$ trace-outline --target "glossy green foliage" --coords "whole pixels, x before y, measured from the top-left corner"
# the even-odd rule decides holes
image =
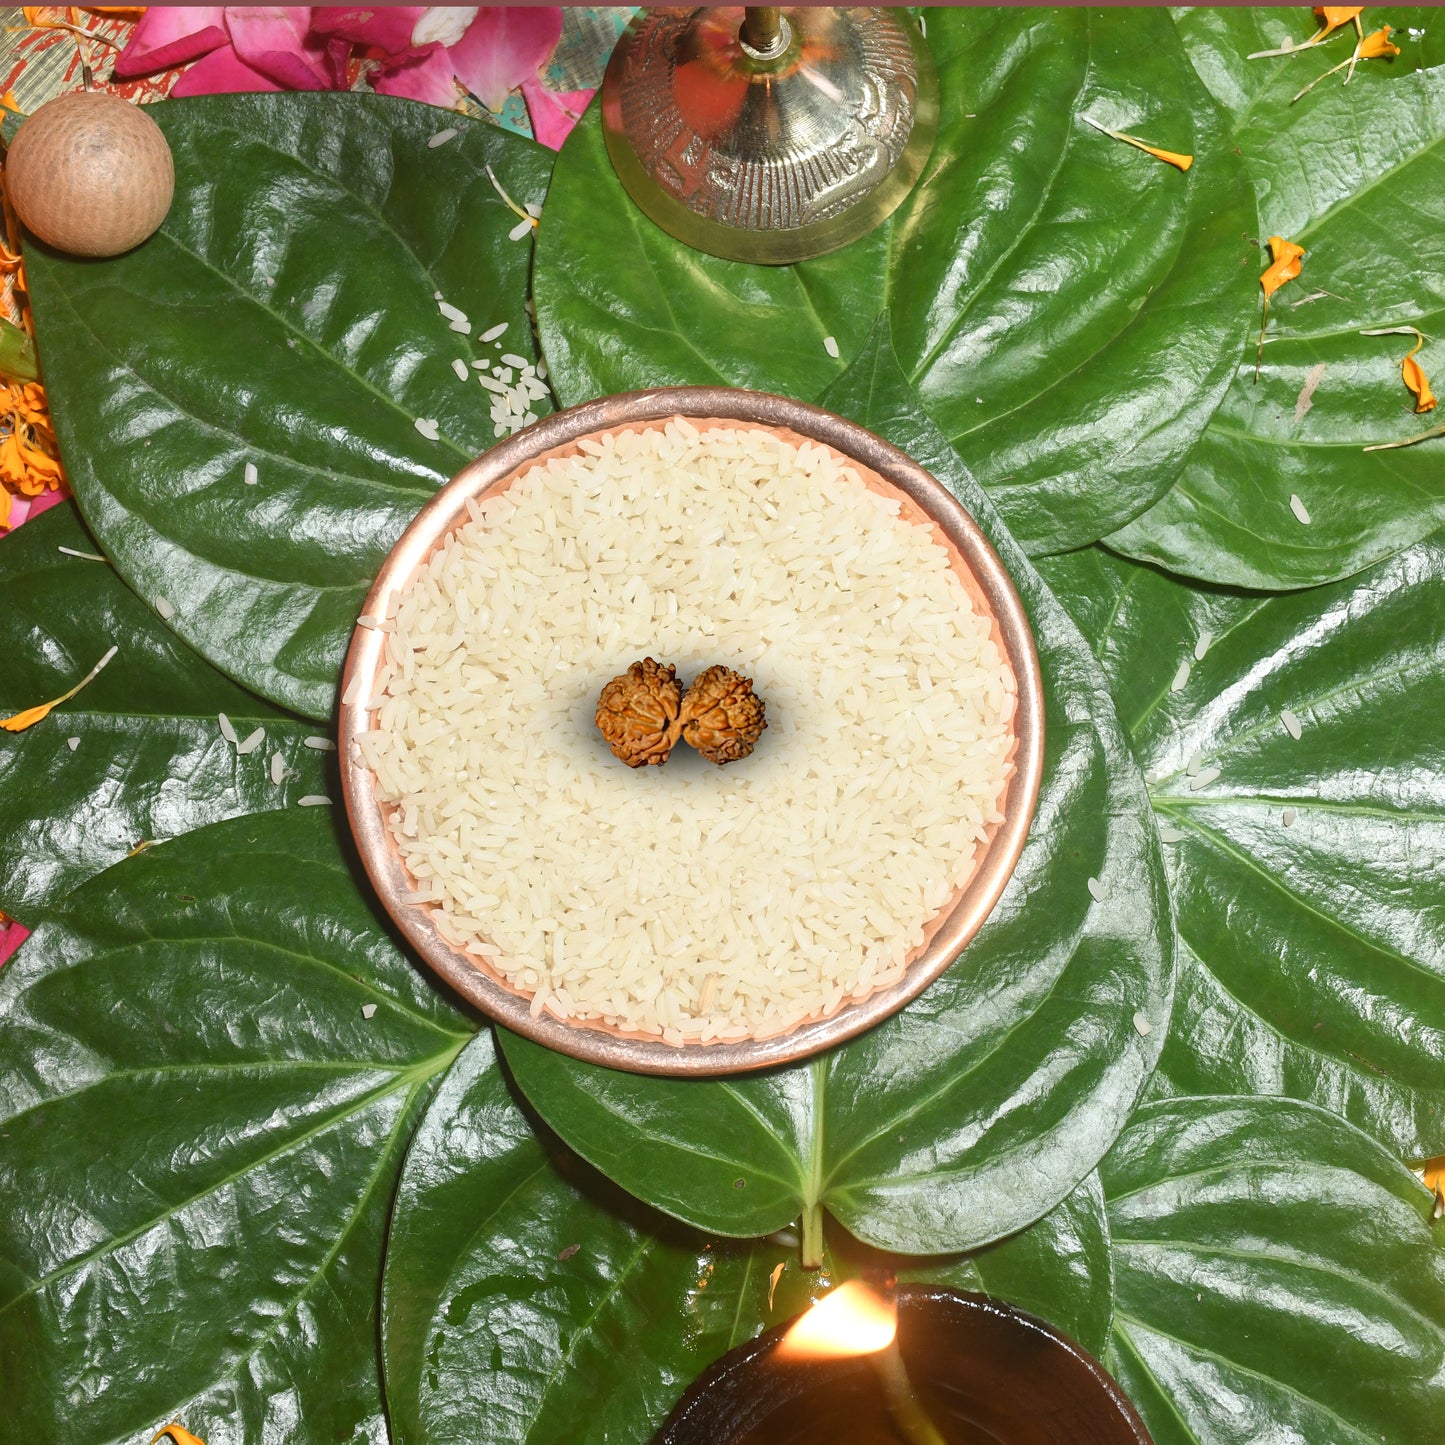
[[[1047,756],[1038,812],[1018,870],[993,914],[957,964],[900,1015],[805,1066],[719,1082],[641,1078],[582,1064],[507,1035],[503,1044],[525,1094],[572,1147],[645,1201],[702,1228],[728,1235],[761,1235],[824,1206],[855,1235],[881,1248],[932,1253],[975,1247],[1026,1225],[1052,1208],[1093,1168],[1135,1104],[1156,1058],[1169,1017],[1172,961],[1164,877],[1143,786],[1085,642],[930,421],[899,371],[882,328],[827,402],[903,447],[955,491],[989,534],[1015,580],[1031,617],[1045,681]]]
[[[141,1440],[174,1418],[212,1445],[273,1441],[386,1441],[376,1368],[376,1305],[386,1212],[417,1110],[471,1030],[399,953],[356,888],[326,812],[294,810],[219,823],[125,861],[84,885],[44,920],[0,977],[0,1197],[0,1346],[4,1401],[0,1438],[60,1445]]]
[[[225,817],[286,807],[302,796],[334,789],[324,754],[304,745],[318,730],[238,687],[177,641],[156,615],[122,583],[107,563],[63,554],[59,547],[97,555],[97,544],[79,523],[73,505],[64,504],[29,522],[0,546],[0,716],[7,716],[67,692],[113,644],[119,651],[94,682],[43,720],[21,733],[0,732],[0,909],[24,920],[125,855],[139,842],[163,840]],[[218,713],[226,713],[242,742],[264,727],[264,742],[242,757],[219,732]],[[284,770],[280,785],[271,783],[272,757],[280,752]]]
[[[1289,1100],[1182,1099],[1141,1109],[1101,1167],[1115,1264],[1116,1304],[1111,1366],[1145,1419],[1156,1445],[1235,1445],[1295,1441],[1316,1445],[1404,1444],[1430,1438],[1445,1409],[1445,1246],[1428,1219],[1432,1200],[1416,1179],[1370,1139],[1327,1112]]]
[[[1097,651],[1148,780],[1170,864],[1181,963],[1175,1023],[1161,1062],[1161,1085],[1183,1093],[1284,1092],[1334,1109],[1412,1159],[1445,1152],[1445,780],[1445,661],[1440,648],[1440,620],[1445,614],[1445,548],[1423,543],[1343,583],[1299,593],[1245,595],[1191,588],[1096,548],[1047,562],[1049,577]],[[1285,727],[1286,710],[1299,722],[1298,741]]]
[[[1410,335],[1360,336],[1360,330],[1411,324],[1432,338],[1417,358],[1439,391],[1445,377],[1445,48],[1437,11],[1370,8],[1363,18],[1369,30],[1392,21],[1402,55],[1360,63],[1347,87],[1343,70],[1291,105],[1297,90],[1352,53],[1353,26],[1303,55],[1250,61],[1249,52],[1276,46],[1311,22],[1303,11],[1270,12],[1244,7],[1189,9],[1177,22],[1195,65],[1227,109],[1258,192],[1260,240],[1279,234],[1307,248],[1301,275],[1272,298],[1262,367],[1255,381],[1255,337],[1251,334],[1239,374],[1173,487],[1157,505],[1109,539],[1111,547],[1193,577],[1253,588],[1288,588],[1338,579],[1419,540],[1445,521],[1445,437],[1400,449],[1366,453],[1365,446],[1425,433],[1440,413],[1414,414],[1415,399],[1402,384],[1400,361],[1415,343]],[[1291,494],[1299,496],[1310,519],[1304,526],[1290,507]],[[1261,292],[1254,286],[1256,334]],[[1258,273],[1269,257],[1256,252]]]
[[[435,1096],[407,1157],[388,1239],[383,1306],[383,1347],[388,1410],[396,1445],[546,1445],[565,1440],[570,1445],[644,1445],[696,1374],[724,1352],[800,1311],[828,1285],[866,1270],[989,1292],[1040,1313],[1101,1353],[1110,1327],[1113,1295],[1099,1183],[1091,1178],[1056,1211],[1031,1229],[978,1255],[922,1261],[879,1255],[839,1236],[822,1272],[801,1271],[795,1246],[771,1240],[730,1241],[699,1235],[621,1195],[522,1113],[496,1063],[492,1039],[482,1035],[471,1044]]]
[[[595,105],[561,153],[539,243],[536,288],[539,328],[558,394],[566,403],[641,386],[722,381],[812,399],[858,355],[880,306],[890,315],[900,358],[927,405],[1029,551],[1053,551],[1090,541],[1147,507],[1167,487],[1228,382],[1254,293],[1246,235],[1254,222],[1251,189],[1221,120],[1163,10],[935,9],[927,12],[928,36],[939,70],[943,118],[924,183],[887,226],[838,254],[775,269],[718,260],[674,242],[631,206],[610,168]],[[1095,131],[1083,116],[1197,157],[1187,176]],[[824,348],[831,336],[842,354],[835,362]]]
[[[501,354],[474,338],[496,322],[509,322],[504,349],[532,355],[525,305],[531,245],[508,237],[517,221],[484,173],[488,164],[518,204],[542,201],[551,160],[546,150],[491,126],[450,117],[460,135],[438,148],[426,144],[445,118],[432,108],[372,95],[284,94],[207,97],[148,106],[175,153],[176,198],[160,231],[136,250],[106,262],[62,258],[33,245],[26,257],[45,376],[65,463],[87,521],[124,578],[148,601],[161,595],[176,607],[172,628],[228,674],[312,718],[329,718],[343,649],[374,571],[398,534],[434,489],[494,440],[487,390],[454,374],[451,362]],[[468,335],[453,331],[434,298],[436,292],[470,318]],[[413,423],[435,419],[440,440],[429,441]]]

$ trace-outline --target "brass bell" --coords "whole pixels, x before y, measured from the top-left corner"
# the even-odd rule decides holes
[[[730,259],[771,264],[794,262],[835,250],[865,235],[892,213],[918,181],[933,146],[938,120],[937,72],[919,31],[903,12],[888,8],[787,7],[653,8],[635,16],[615,48],[602,86],[602,116],[607,149],[620,180],[640,209],[668,233],[698,249]]]

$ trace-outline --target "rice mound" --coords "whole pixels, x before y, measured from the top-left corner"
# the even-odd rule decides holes
[[[1016,680],[929,526],[912,523],[829,449],[737,425],[700,431],[677,417],[664,426],[583,440],[580,455],[541,462],[478,504],[420,571],[396,608],[361,747],[402,859],[439,931],[531,997],[531,1013],[602,1023],[678,1044],[772,1036],[899,980],[928,923],[973,872],[975,853],[999,811],[1009,773]],[[716,662],[745,673],[766,702],[768,727],[751,757],[719,769],[680,746],[664,767],[632,770],[611,756],[592,719],[602,685],[645,654],[676,665],[685,684]]]

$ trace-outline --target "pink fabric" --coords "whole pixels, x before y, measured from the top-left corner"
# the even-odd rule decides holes
[[[481,8],[465,35],[449,49],[458,78],[490,111],[500,112],[512,90],[527,80],[535,79],[537,69],[549,59],[561,36],[562,18],[560,6],[498,6]]]
[[[30,934],[30,930],[18,921],[12,919],[8,923],[0,924],[0,968],[6,963]]]
[[[144,12],[113,67],[116,76],[127,79],[186,64],[227,43],[224,7],[181,7],[149,6]]]
[[[526,101],[535,139],[543,145],[558,151],[595,93],[592,89],[570,92],[555,92],[547,90],[536,77],[523,81],[520,88]]]
[[[311,34],[311,7],[226,7],[226,21],[235,55],[243,64],[275,81],[281,88],[293,90],[320,90],[330,88],[331,70],[325,40]]]
[[[239,57],[229,44],[204,57],[182,75],[170,93],[177,98],[213,94],[280,91],[283,87],[267,76],[247,65]]]

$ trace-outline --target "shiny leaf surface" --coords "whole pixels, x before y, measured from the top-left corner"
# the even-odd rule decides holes
[[[318,729],[238,687],[178,641],[154,613],[124,585],[107,563],[66,555],[59,548],[99,555],[70,503],[37,517],[0,543],[0,717],[68,691],[112,644],[119,652],[91,685],[23,733],[0,732],[0,910],[25,919],[128,854],[139,841],[161,841],[226,817],[292,806],[303,795],[325,793],[330,787],[324,755],[304,744]],[[225,712],[242,742],[263,727],[265,741],[243,756],[219,732],[218,714]],[[279,751],[285,770],[280,785],[271,783],[271,759]]]
[[[1111,1367],[1143,1416],[1157,1445],[1253,1445],[1263,1441],[1340,1445],[1427,1440],[1445,1409],[1445,1247],[1428,1220],[1432,1199],[1415,1178],[1365,1135],[1325,1111],[1287,1100],[1182,1099],[1141,1109],[1101,1167],[1115,1261],[1116,1307]]]
[[[405,1144],[432,1079],[457,1054],[470,1030],[401,956],[357,891],[326,815],[294,810],[219,823],[128,860],[87,883],[50,914],[0,975],[0,1193],[22,1206],[0,1211],[0,1360],[4,1360],[5,1438],[68,1445],[140,1441],[173,1419],[213,1445],[324,1440],[386,1442],[376,1363],[376,1306],[385,1218]]]
[[[519,205],[542,200],[550,164],[548,152],[495,127],[452,116],[457,137],[434,149],[426,143],[441,127],[436,109],[383,97],[350,93],[216,96],[149,106],[175,153],[176,198],[160,231],[136,250],[107,262],[66,259],[32,245],[26,256],[42,361],[64,460],[87,521],[124,577],[144,599],[166,598],[176,609],[170,626],[220,668],[264,695],[315,718],[329,718],[342,652],[372,575],[397,535],[437,486],[494,441],[487,390],[454,374],[451,363],[509,352],[532,356],[525,304],[531,244],[508,239],[517,221],[484,173],[488,164]],[[469,334],[453,332],[433,293],[468,316]],[[507,321],[504,347],[474,340],[484,328]],[[417,431],[417,418],[437,421],[438,441]]]
[[[939,136],[924,182],[888,225],[840,253],[787,267],[750,266],[706,256],[671,240],[632,206],[610,168],[595,104],[559,157],[537,257],[538,324],[556,388],[564,403],[641,386],[722,381],[811,399],[860,352],[877,307],[890,314],[899,356],[927,405],[1029,551],[1053,551],[1089,542],[1149,505],[1168,485],[1227,384],[1252,301],[1251,192],[1215,105],[1200,83],[1166,14],[1160,10],[931,9],[926,18],[943,96]],[[1196,156],[1186,176],[1089,128],[1083,115]],[[842,354],[835,362],[824,348],[831,336]]]
[[[507,1035],[503,1047],[528,1098],[572,1147],[640,1198],[700,1228],[735,1236],[763,1235],[823,1205],[855,1235],[881,1248],[931,1253],[971,1248],[1010,1233],[1048,1212],[1094,1167],[1136,1102],[1157,1056],[1169,1018],[1173,963],[1163,873],[1143,787],[1086,644],[917,402],[880,330],[827,403],[900,445],[946,483],[974,513],[1009,567],[1032,619],[1045,681],[1047,750],[1041,799],[1022,861],[994,913],[954,967],[902,1013],[830,1054],[789,1070],[717,1081],[645,1079],[587,1066]],[[1100,880],[1102,900],[1092,898],[1088,879]]]
[[[1445,711],[1445,663],[1438,640],[1445,607],[1445,548],[1425,543],[1343,583],[1292,595],[1240,594],[1192,588],[1096,549],[1048,561],[1048,576],[1100,656],[1149,783],[1170,866],[1181,961],[1175,1023],[1161,1061],[1159,1083],[1179,1093],[1287,1093],[1331,1108],[1415,1160],[1445,1152],[1445,746],[1438,721]],[[1204,633],[1212,634],[1202,661],[1194,655]],[[1286,728],[1286,710],[1301,728],[1298,740]]]
[[[1368,28],[1393,21],[1401,57],[1360,63],[1348,87],[1342,71],[1292,105],[1291,98],[1304,84],[1350,54],[1354,32],[1304,55],[1249,61],[1243,57],[1298,31],[1301,13],[1242,8],[1183,11],[1179,27],[1198,69],[1232,115],[1234,132],[1259,191],[1259,237],[1279,234],[1307,247],[1301,275],[1271,298],[1267,342],[1257,383],[1254,334],[1232,387],[1170,491],[1154,507],[1108,539],[1110,546],[1189,576],[1251,588],[1289,588],[1338,579],[1419,540],[1445,522],[1445,437],[1408,448],[1366,453],[1364,447],[1426,432],[1435,414],[1417,416],[1401,378],[1401,361],[1415,338],[1398,335],[1364,337],[1360,330],[1411,324],[1432,338],[1418,358],[1429,376],[1445,378],[1445,165],[1445,48],[1437,10],[1369,9]],[[1310,522],[1299,521],[1290,496],[1300,498]],[[1308,410],[1300,399],[1314,377]]]
[[[1046,1317],[1100,1351],[1111,1326],[1112,1289],[1101,1193],[1093,1177],[1036,1226],[977,1255],[923,1261],[876,1254],[840,1236],[829,1254],[827,1273],[800,1270],[796,1248],[771,1240],[729,1241],[701,1236],[639,1205],[609,1185],[518,1109],[495,1058],[492,1039],[484,1034],[472,1043],[439,1089],[408,1154],[389,1233],[383,1303],[383,1346],[389,1415],[397,1445],[540,1445],[565,1439],[571,1445],[644,1445],[697,1373],[727,1350],[801,1311],[827,1284],[866,1269],[997,1294]]]

